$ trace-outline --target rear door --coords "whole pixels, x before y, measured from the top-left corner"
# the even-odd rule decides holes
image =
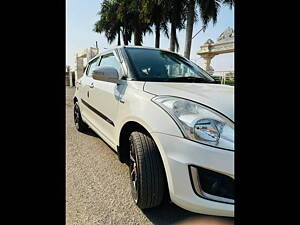
[[[91,91],[93,88],[93,83],[92,72],[95,67],[99,64],[99,61],[100,57],[97,57],[88,63],[85,73],[82,78],[81,81],[80,93],[81,103],[80,107],[82,116],[85,120],[87,120],[92,123],[95,122],[93,113],[89,107],[89,106],[91,103]]]

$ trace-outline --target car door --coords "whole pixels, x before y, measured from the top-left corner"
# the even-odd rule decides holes
[[[97,80],[93,80],[94,87],[90,94],[90,98],[91,104],[94,109],[95,113],[95,124],[97,128],[104,136],[104,138],[108,139],[113,145],[116,145],[116,141],[113,139],[115,131],[115,125],[118,113],[119,107],[120,86],[115,83],[104,81]],[[113,51],[101,56],[99,67],[106,66],[111,66],[118,70],[119,76],[123,73],[121,66],[116,54]]]
[[[81,114],[84,120],[88,120],[88,122],[93,123],[95,122],[94,115],[89,106],[91,104],[91,100],[90,95],[93,88],[93,83],[92,72],[95,67],[99,64],[99,61],[100,57],[97,57],[88,63],[86,70],[83,76],[80,80],[80,89],[79,93],[81,101],[80,110],[81,108]]]

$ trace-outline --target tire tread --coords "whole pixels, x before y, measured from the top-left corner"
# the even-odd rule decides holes
[[[151,137],[146,134],[136,131],[131,134],[137,156],[140,178],[140,184],[139,199],[137,205],[142,209],[154,207],[160,205],[164,198],[165,184],[164,170],[161,158],[159,152],[155,143]]]

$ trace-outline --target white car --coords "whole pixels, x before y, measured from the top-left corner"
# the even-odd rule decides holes
[[[197,213],[233,217],[234,213],[234,87],[218,84],[201,68],[187,59],[175,53],[160,49],[129,46],[121,46],[102,53],[90,60],[82,77],[77,81],[74,99],[74,119],[77,130],[83,132],[90,128],[96,132],[109,146],[117,152],[121,162],[128,164],[133,199],[137,206],[142,209],[154,207],[160,205],[164,198],[169,196],[172,202],[185,209]]]

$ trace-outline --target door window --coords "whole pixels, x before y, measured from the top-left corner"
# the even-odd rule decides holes
[[[113,53],[109,53],[109,54],[102,56],[101,63],[100,61],[100,66],[110,66],[114,67],[118,72],[120,76],[121,73],[121,67],[120,63],[117,60]]]
[[[86,74],[87,74],[87,76],[91,77],[92,76],[92,72],[94,68],[98,65],[99,60],[99,56],[98,58],[96,58],[92,61],[89,63]]]

